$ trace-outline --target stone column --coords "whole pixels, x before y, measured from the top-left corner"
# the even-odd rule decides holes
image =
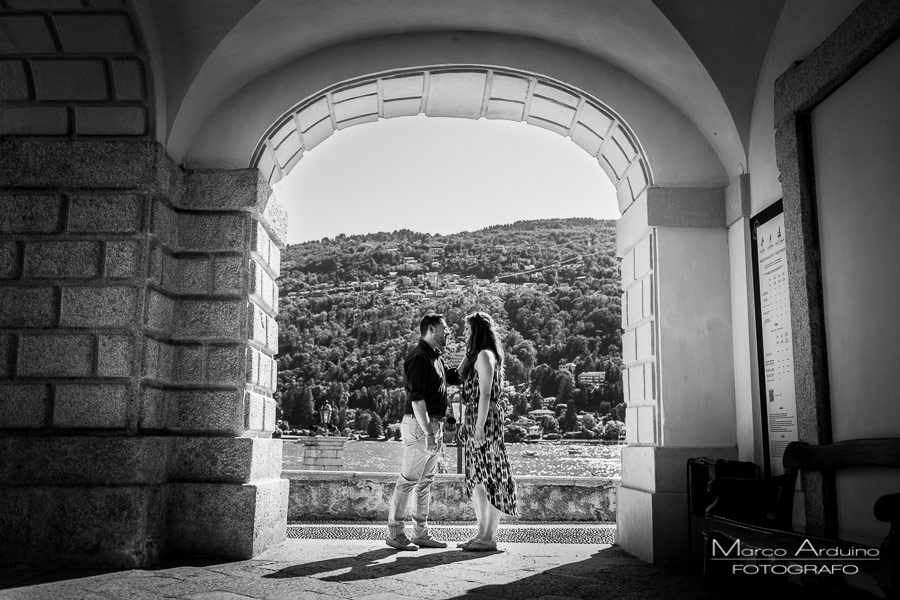
[[[302,470],[339,471],[343,469],[344,459],[344,447],[349,438],[343,437],[310,436],[305,438],[301,438],[304,448]]]
[[[153,562],[165,546],[166,481],[171,439],[141,432],[139,395],[150,212],[151,202],[180,193],[180,175],[158,145],[146,142],[6,141],[0,144],[0,408],[0,563],[136,566]]]
[[[274,352],[278,342],[274,323],[280,211],[255,171],[182,173],[171,162],[160,145],[150,142],[7,140],[0,143],[0,504],[0,563],[88,565],[130,567],[152,564],[163,553],[186,553],[246,558],[285,538],[288,482],[280,479],[282,442],[270,438],[274,425]]]
[[[736,438],[739,460],[753,462],[762,466],[763,455],[760,420],[759,388],[756,351],[752,251],[750,212],[750,186],[749,175],[745,174],[735,178],[726,189],[726,223],[728,228],[730,273],[732,294],[733,350],[735,384]]]
[[[256,169],[185,171],[183,194],[170,203],[163,199],[154,203],[149,273],[151,282],[147,301],[142,426],[175,434],[169,473],[168,546],[170,552],[248,558],[285,538],[289,481],[280,479],[282,440],[270,438],[275,426],[275,400],[277,329],[275,320],[279,255],[285,227],[284,213]]]
[[[691,457],[732,458],[736,456],[728,251],[723,189],[689,188],[651,188],[626,210],[617,227],[617,242],[622,259],[623,311],[623,349],[627,436],[628,445],[622,453],[622,481],[618,497],[618,542],[628,551],[646,561],[656,563],[681,562],[688,556],[688,524],[686,486],[686,460]]]

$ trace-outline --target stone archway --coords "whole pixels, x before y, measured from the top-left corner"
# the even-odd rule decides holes
[[[250,162],[270,184],[282,178],[310,151],[340,129],[385,118],[419,115],[476,119],[488,118],[524,121],[568,137],[596,159],[616,187],[621,217],[617,237],[622,266],[623,348],[629,446],[623,454],[623,483],[619,493],[619,542],[648,562],[681,561],[687,541],[684,461],[693,456],[734,457],[734,413],[729,306],[726,219],[726,194],[741,207],[747,205],[747,179],[741,178],[728,188],[662,188],[654,186],[649,162],[635,133],[614,110],[595,98],[565,83],[514,69],[468,65],[446,66],[400,70],[340,82],[302,100],[275,120],[259,140]],[[704,374],[703,364],[716,365],[717,375]],[[662,372],[660,358],[665,353],[671,370]],[[694,419],[698,410],[705,418]]]
[[[289,168],[299,151],[356,120],[414,111],[437,115],[521,119],[571,137],[597,159],[619,188],[619,252],[623,260],[623,320],[630,444],[624,459],[619,543],[645,560],[660,561],[684,555],[678,543],[684,494],[681,465],[686,455],[727,456],[734,451],[733,388],[725,374],[731,374],[726,199],[743,206],[745,184],[722,189],[726,171],[698,129],[678,109],[622,71],[572,50],[515,36],[424,34],[358,43],[302,61],[304,72],[275,72],[229,97],[199,98],[219,106],[205,123],[179,130],[178,160],[209,169],[182,170],[153,139],[165,141],[161,81],[152,80],[160,64],[137,27],[148,20],[146,4],[49,2],[37,11],[11,8],[7,1],[0,16],[15,35],[5,42],[2,136],[0,166],[2,286],[0,290],[0,496],[12,510],[0,515],[0,556],[38,562],[50,559],[99,565],[130,566],[152,563],[161,551],[248,557],[283,539],[287,488],[280,478],[280,445],[267,437],[275,424],[271,359],[277,333],[273,317],[282,214],[267,185],[277,170]],[[291,78],[321,90],[267,133],[262,130],[293,101],[266,110],[240,130],[230,118]],[[340,52],[377,56],[370,75],[334,85],[334,65],[349,65]],[[628,97],[640,99],[628,122],[640,130],[646,153],[612,110],[595,100],[605,87],[626,115]],[[224,155],[233,141],[249,154],[258,141],[265,146],[251,162],[270,172],[262,179],[255,169],[224,170],[252,163]],[[593,97],[531,71],[555,73],[589,91]],[[652,137],[662,120],[673,122],[671,130]],[[482,63],[516,65],[522,70],[477,66]],[[416,63],[451,67],[409,68],[410,55]]]
[[[550,130],[569,138],[596,159],[616,188],[620,211],[624,212],[652,183],[652,172],[647,158],[634,132],[615,111],[590,95],[558,81],[512,69],[462,65],[396,71],[339,83],[297,104],[278,119],[266,132],[254,151],[249,166],[260,170],[270,186],[281,179],[311,150],[338,130],[383,119],[424,114],[431,117],[480,118],[520,121]]]
[[[595,97],[563,82],[515,69],[467,65],[446,65],[438,67],[397,70],[338,82],[295,104],[271,124],[258,142],[250,160],[250,168],[258,168],[263,179],[274,185],[294,168],[304,156],[338,130],[383,119],[424,114],[429,117],[482,118],[522,121],[569,138],[595,159],[616,188],[619,211],[628,216],[618,245],[623,262],[623,353],[629,374],[625,381],[625,399],[631,406],[628,417],[631,443],[656,444],[661,440],[655,429],[658,417],[658,381],[656,311],[652,294],[658,288],[649,226],[635,227],[646,215],[647,197],[662,198],[652,184],[651,164],[636,134],[617,112]],[[719,201],[719,195],[706,193],[696,208]],[[687,195],[698,195],[697,190],[688,190]],[[686,196],[676,191],[669,196]],[[717,213],[706,224],[714,223]],[[644,433],[638,438],[639,426]]]

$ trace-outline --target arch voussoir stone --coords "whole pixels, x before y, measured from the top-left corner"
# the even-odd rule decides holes
[[[424,114],[431,117],[478,119],[482,118],[521,121],[570,138],[597,160],[619,191],[620,211],[624,212],[652,183],[652,173],[645,154],[633,132],[612,109],[596,99],[568,85],[529,73],[493,67],[459,65],[391,72],[339,83],[300,102],[280,117],[263,136],[253,154],[250,166],[258,168],[269,183],[274,184],[290,172],[307,152],[321,143],[337,130],[382,119]]]

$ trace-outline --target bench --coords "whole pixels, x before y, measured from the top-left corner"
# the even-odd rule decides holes
[[[836,510],[827,518],[824,535],[812,535],[792,530],[794,492],[799,471],[819,471],[825,481],[832,482],[836,469],[867,467],[900,468],[900,438],[882,438],[865,440],[851,440],[817,446],[796,442],[789,444],[783,456],[784,474],[766,479],[719,478],[709,481],[708,490],[713,501],[707,508],[703,520],[704,553],[703,570],[704,583],[709,589],[726,580],[731,588],[737,585],[763,588],[798,583],[822,590],[839,590],[840,597],[865,596],[856,586],[851,586],[846,577],[866,572],[886,598],[898,598],[900,573],[900,492],[879,497],[873,507],[875,518],[890,525],[889,532],[878,547],[837,539]]]

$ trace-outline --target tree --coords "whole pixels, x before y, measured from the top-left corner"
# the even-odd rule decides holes
[[[391,422],[397,422],[402,420],[405,410],[407,398],[407,394],[405,390],[401,388],[390,390],[387,394],[387,420]]]
[[[518,392],[513,392],[510,396],[510,404],[512,411],[512,417],[514,418],[519,416],[526,415],[529,409],[528,400],[527,396],[525,394]]]
[[[470,287],[448,296],[435,296],[428,306],[447,315],[449,323],[458,327],[463,315],[477,308],[491,313],[500,324],[507,353],[506,380],[514,384],[528,383],[532,408],[540,408],[541,398],[555,396],[563,403],[569,402],[558,364],[575,363],[575,372],[606,370],[608,385],[584,394],[575,386],[571,393],[577,410],[596,410],[602,400],[614,407],[621,401],[621,317],[618,260],[615,255],[615,223],[585,219],[558,219],[541,221],[524,221],[454,236],[429,236],[409,231],[361,235],[347,235],[286,247],[282,254],[282,274],[278,281],[283,292],[279,314],[279,346],[287,351],[278,356],[278,390],[282,392],[282,417],[301,426],[300,401],[308,387],[317,406],[328,400],[335,409],[335,418],[341,422],[343,399],[349,407],[375,410],[385,423],[399,418],[396,391],[403,387],[402,360],[411,345],[423,306],[392,299],[378,288],[397,279],[388,277],[405,255],[427,261],[422,243],[446,243],[441,275],[483,275],[489,271],[517,272],[529,265],[552,272],[560,263],[556,276],[570,286],[540,290],[521,287],[486,290]],[[414,268],[403,272],[403,282],[413,288],[423,287]],[[576,249],[591,247],[592,255],[581,263],[571,262]],[[520,283],[538,282],[544,274],[520,277]],[[526,408],[510,394],[510,402],[521,414]],[[478,266],[490,262],[491,270]]]
[[[529,434],[525,428],[515,425],[511,425],[504,431],[504,441],[508,443],[517,443],[522,441]]]
[[[282,409],[282,420],[292,422],[297,412],[297,406],[300,396],[299,390],[293,385],[293,382],[289,382],[282,388],[284,391],[281,395],[280,402]]]
[[[537,352],[533,343],[529,340],[522,339],[510,347],[509,353],[515,355],[523,365],[527,374],[534,368],[537,358]],[[521,338],[521,336],[516,331],[517,336]]]
[[[541,426],[544,434],[551,433],[558,433],[560,429],[558,421],[555,417],[547,415],[541,419]]]
[[[592,414],[586,414],[582,419],[582,425],[584,429],[591,430],[596,426],[596,420]]]
[[[506,381],[512,385],[516,385],[527,382],[528,378],[528,374],[524,365],[515,354],[507,354],[504,361],[504,372]]]
[[[276,403],[275,419],[277,423],[283,421],[284,415],[282,405],[282,400],[283,394],[280,392],[276,392],[273,396]]]
[[[383,423],[380,416],[376,413],[372,413],[372,417],[368,424],[367,433],[370,438],[379,439],[384,438],[384,430]]]
[[[575,405],[575,401],[569,401],[566,410],[561,426],[563,431],[574,431],[578,426]]]
[[[326,398],[332,405],[335,409],[346,408],[349,401],[349,393],[347,390],[347,384],[334,381],[327,387]]]
[[[587,410],[589,406],[588,398],[589,398],[587,391],[583,388],[576,388],[573,395],[572,399],[574,400],[577,410],[582,411]]]
[[[574,390],[574,379],[571,373],[565,369],[557,373],[557,389],[555,395],[557,398],[558,403],[564,403],[568,404],[572,398]]]
[[[354,423],[354,427],[356,430],[368,432],[368,427],[370,422],[372,418],[372,414],[368,411],[364,410],[357,410],[356,417]]]
[[[540,364],[531,371],[531,383],[533,388],[540,393],[542,397],[548,397],[555,396],[558,388],[558,384],[554,375],[553,369],[548,364]]]
[[[313,423],[314,407],[314,400],[312,391],[310,387],[304,385],[297,407],[297,414],[295,418],[300,426],[308,426]]]
[[[618,440],[624,437],[625,429],[625,424],[619,421],[612,420],[606,423],[602,429],[601,438],[605,440]]]

